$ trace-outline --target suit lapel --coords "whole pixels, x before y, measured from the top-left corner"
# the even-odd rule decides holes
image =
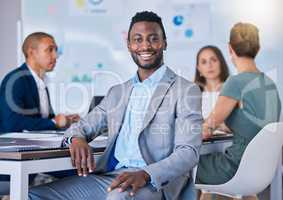
[[[30,91],[29,89],[30,96],[32,97],[32,98],[34,102],[34,107],[38,109],[38,113],[40,113],[40,112],[39,95],[36,83],[31,73],[26,64],[23,64],[22,66],[26,76],[25,77],[28,83]]]
[[[55,115],[55,114],[51,104],[49,92],[48,88],[47,87],[45,88],[48,100],[49,112],[49,116],[47,117],[51,119],[56,116]]]
[[[176,75],[173,71],[168,68],[167,68],[164,76],[161,80],[156,89],[150,101],[144,121],[141,131],[142,132],[147,125],[148,125],[155,115],[167,92],[170,87],[175,80],[176,76]]]

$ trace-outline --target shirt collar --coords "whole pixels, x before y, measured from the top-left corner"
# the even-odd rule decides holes
[[[166,71],[167,67],[163,64],[163,65],[158,68],[160,69],[158,69],[146,79],[142,82],[141,82],[139,78],[138,74],[137,72],[133,78],[132,77],[133,84],[140,84],[153,85],[158,84],[164,75]]]
[[[47,87],[46,86],[45,81],[45,75],[42,80],[33,69],[28,65],[27,66],[31,73],[38,87],[43,88]]]

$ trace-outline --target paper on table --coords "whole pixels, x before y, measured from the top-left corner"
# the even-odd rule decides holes
[[[28,141],[32,141],[45,142],[45,146],[46,145],[49,143],[53,146],[60,146],[63,140],[63,135],[53,134],[45,134],[29,133],[15,132],[13,133],[5,133],[7,134],[0,135],[0,139],[9,139],[17,141],[17,142],[23,140],[21,141],[26,141],[28,145],[30,142]],[[2,141],[1,146],[3,146],[3,142]],[[6,140],[3,141],[6,142]],[[11,142],[13,142],[12,140]]]
[[[45,130],[35,131],[31,131],[23,130],[24,133],[29,133],[44,134],[58,134],[62,135],[66,132],[65,131],[51,130]]]
[[[99,136],[97,137],[88,144],[94,148],[105,148],[107,145],[108,137],[106,136]]]
[[[40,146],[36,145],[28,145],[30,146],[24,145],[11,145],[9,146],[2,146],[1,145],[0,150],[4,149],[2,150],[9,149],[17,149],[20,148],[18,149],[23,148],[33,148],[37,147],[37,148]]]
[[[104,141],[108,139],[108,137],[106,136],[99,136],[95,138],[94,141]]]
[[[13,133],[8,133],[0,135],[0,138],[16,138],[33,139],[39,139],[55,137],[62,137],[60,138],[64,137],[62,135],[54,134],[45,134],[29,133],[15,132]]]
[[[4,137],[0,138],[0,152],[4,151],[8,152],[16,152],[33,150],[52,149],[54,149],[61,148],[62,144],[62,139],[57,138],[59,137],[55,137],[36,139],[16,138],[2,138]]]
[[[9,133],[1,135],[0,136],[0,152],[3,151],[14,151],[31,150],[47,148],[57,148],[61,147],[62,141],[64,137],[63,135],[53,134],[48,134],[26,133],[21,133],[23,132],[18,133],[14,132],[15,133]],[[96,138],[91,143],[93,147],[105,147],[107,144],[108,137],[104,136],[100,136]]]
[[[214,131],[213,130],[213,135],[223,135],[228,134],[230,133],[217,129]]]

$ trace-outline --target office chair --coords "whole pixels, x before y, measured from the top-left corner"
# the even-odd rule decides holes
[[[105,96],[94,96],[92,99],[91,103],[89,107],[88,113],[92,111],[94,108],[96,106],[101,102],[104,97]],[[101,130],[101,135],[106,136],[108,135],[108,129],[105,129]]]
[[[102,100],[104,97],[105,96],[93,96],[93,97],[90,104],[89,108],[88,113],[92,111],[90,110],[94,110],[92,109],[99,104]]]
[[[253,196],[264,190],[267,186],[271,183],[276,171],[278,165],[279,157],[282,156],[283,134],[283,122],[278,122],[276,123],[271,123],[265,126],[251,141],[246,148],[241,159],[240,164],[236,173],[232,179],[226,183],[217,185],[199,184],[195,184],[196,188],[206,192],[223,195],[228,197],[241,198],[247,196]]]

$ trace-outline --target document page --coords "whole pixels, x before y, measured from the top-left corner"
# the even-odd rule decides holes
[[[37,150],[50,149],[54,149],[61,148],[62,145],[63,135],[53,134],[47,134],[27,133],[8,133],[6,134],[0,135],[0,151],[7,151],[16,152],[20,151]]]

